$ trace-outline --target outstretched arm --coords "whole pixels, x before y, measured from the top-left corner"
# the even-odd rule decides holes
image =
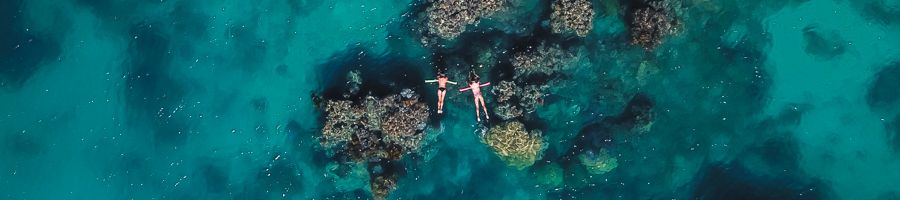
[[[469,90],[472,88],[466,87],[468,88],[463,88],[459,89],[459,92],[464,92]]]
[[[480,87],[483,87],[491,85],[490,84],[490,82],[486,82],[488,83],[481,84]]]
[[[448,81],[446,82],[452,84],[456,85],[457,83],[452,81]]]
[[[439,80],[426,80],[425,83],[431,83],[436,82]]]

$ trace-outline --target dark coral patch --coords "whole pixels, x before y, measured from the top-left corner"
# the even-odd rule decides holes
[[[185,122],[176,117],[172,117],[169,113],[173,112],[182,101],[186,89],[172,74],[169,69],[172,59],[170,44],[170,39],[155,28],[161,26],[152,26],[148,24],[140,24],[131,28],[130,33],[133,37],[128,49],[128,57],[123,64],[125,81],[124,96],[127,108],[134,122],[140,124],[144,122],[150,123],[154,133],[154,139],[162,144],[183,144],[187,133],[187,126]]]
[[[10,0],[6,1],[0,1],[0,28],[0,47],[0,88],[16,88],[20,87],[31,77],[36,73],[43,63],[50,59],[55,59],[60,55],[61,51],[60,44],[55,40],[28,30],[27,27],[21,26],[20,21],[23,17],[20,9],[23,4],[22,0]]]
[[[805,177],[781,176],[776,177],[757,174],[752,173],[746,166],[738,164],[729,164],[715,163],[707,166],[698,174],[691,199],[832,199],[834,195],[830,188],[823,182],[819,180]]]
[[[348,74],[351,70],[358,70],[359,79],[361,87],[353,95],[349,95],[349,99],[360,99],[367,94],[377,97],[382,97],[391,94],[398,94],[403,87],[413,89],[417,94],[421,94],[422,85],[421,80],[425,80],[426,71],[429,66],[398,53],[389,53],[384,55],[374,56],[368,49],[353,47],[345,51],[336,54],[317,68],[321,70],[320,89],[320,95],[326,99],[347,99],[345,96],[352,86],[348,84],[350,82]]]
[[[293,16],[297,16],[302,17],[307,16],[314,10],[322,5],[326,1],[314,0],[289,0],[285,3],[287,3]]]
[[[818,30],[816,26],[809,26],[803,29],[803,35],[805,43],[805,51],[809,54],[821,59],[830,59],[836,56],[843,54],[846,50],[845,46],[846,42],[842,41],[836,33],[823,33],[822,31]]]
[[[869,89],[867,96],[867,104],[874,110],[880,110],[897,108],[897,104],[900,99],[900,92],[898,92],[898,88],[900,88],[900,62],[894,62],[886,67],[874,76],[877,76]]]
[[[192,1],[183,1],[176,3],[175,8],[171,11],[170,15],[173,20],[172,22],[172,26],[175,31],[194,40],[199,40],[204,38],[212,18],[200,10],[203,8],[189,3]]]
[[[231,39],[232,49],[238,53],[234,56],[235,65],[248,72],[254,72],[260,68],[259,65],[267,55],[267,50],[271,48],[265,39],[258,36],[256,32],[257,28],[256,24],[260,16],[250,16],[251,18],[238,25],[235,25],[229,28],[228,34]]]
[[[215,194],[222,194],[228,192],[228,185],[229,177],[225,170],[221,167],[214,164],[210,163],[199,168],[197,172],[199,177],[202,177],[207,192]]]
[[[897,114],[894,118],[893,122],[886,125],[887,131],[887,136],[889,145],[896,153],[900,154],[900,114]]]
[[[264,97],[259,97],[251,100],[250,104],[251,104],[255,111],[262,113],[264,113],[267,111],[268,103],[267,99]]]
[[[40,140],[35,138],[35,136],[25,133],[17,133],[5,136],[0,143],[0,149],[2,149],[2,155],[8,156],[14,158],[24,159],[28,159],[36,157],[42,154],[46,151],[46,147],[41,143],[39,143]]]
[[[900,19],[896,16],[900,16],[900,8],[894,7],[889,6],[885,4],[885,1],[877,0],[873,0],[869,1],[849,1],[856,6],[863,18],[872,21],[882,24],[892,24],[897,23]]]

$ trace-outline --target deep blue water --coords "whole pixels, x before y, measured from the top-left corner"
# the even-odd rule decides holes
[[[0,0],[0,199],[371,199],[374,163],[342,160],[319,142],[325,117],[313,96],[340,99],[350,71],[359,71],[363,91],[382,97],[410,87],[432,108],[421,149],[396,161],[397,183],[387,199],[900,199],[900,0],[676,0],[677,29],[652,50],[630,43],[629,16],[643,0],[593,0],[593,29],[584,37],[550,33],[548,18],[552,0],[512,0],[500,11],[479,21],[451,40],[428,40],[423,15],[431,1],[391,0],[132,1],[116,0]],[[496,114],[486,123],[476,123],[471,95],[450,86],[443,115],[436,115],[435,86],[421,83],[443,68],[459,83],[471,69],[495,85],[483,89],[489,110],[496,110],[498,82],[512,79],[510,57],[541,46],[558,45],[569,57],[553,76],[527,79],[527,85],[549,85],[539,107],[519,118],[503,121]],[[541,131],[542,147],[535,162],[522,169],[511,166],[483,141],[486,130],[510,121],[522,121],[527,131]],[[616,162],[599,172],[586,166],[590,159]],[[653,116],[646,121],[636,120],[636,116]]]

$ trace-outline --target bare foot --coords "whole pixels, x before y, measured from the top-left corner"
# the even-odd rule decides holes
[[[442,110],[438,110],[437,113],[440,114],[442,113]]]

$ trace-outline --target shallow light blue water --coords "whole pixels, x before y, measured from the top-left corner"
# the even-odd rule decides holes
[[[0,199],[333,199],[372,198],[365,163],[353,166],[350,175],[335,177],[330,172],[336,164],[319,142],[322,118],[311,97],[323,93],[351,69],[365,69],[364,79],[407,80],[433,76],[436,56],[448,57],[447,63],[486,64],[471,55],[501,55],[517,44],[556,39],[539,32],[549,1],[511,1],[511,9],[470,27],[459,39],[441,47],[423,46],[415,32],[423,28],[415,23],[425,1],[340,1],[284,0],[202,2],[198,1],[38,0],[9,0],[0,2],[0,130]],[[567,50],[577,56],[556,79],[544,104],[538,107],[526,127],[541,130],[547,147],[541,160],[522,170],[509,167],[480,139],[469,94],[449,91],[444,115],[425,129],[427,145],[418,153],[402,159],[404,172],[388,199],[896,199],[900,198],[900,69],[900,2],[893,0],[809,0],[773,1],[683,0],[680,30],[651,52],[628,43],[627,1],[593,1],[596,16],[590,36],[575,39]],[[588,126],[620,115],[629,100],[640,93],[653,101],[653,125],[645,132],[614,133],[606,147],[619,165],[607,174],[588,174],[581,165],[570,165],[563,154],[573,148],[581,131],[613,132],[613,128]],[[432,84],[414,87],[433,108],[436,101]],[[489,62],[481,71],[487,80],[500,79]],[[469,68],[448,64],[453,77],[461,77]],[[496,104],[493,93],[485,92],[490,110]]]

